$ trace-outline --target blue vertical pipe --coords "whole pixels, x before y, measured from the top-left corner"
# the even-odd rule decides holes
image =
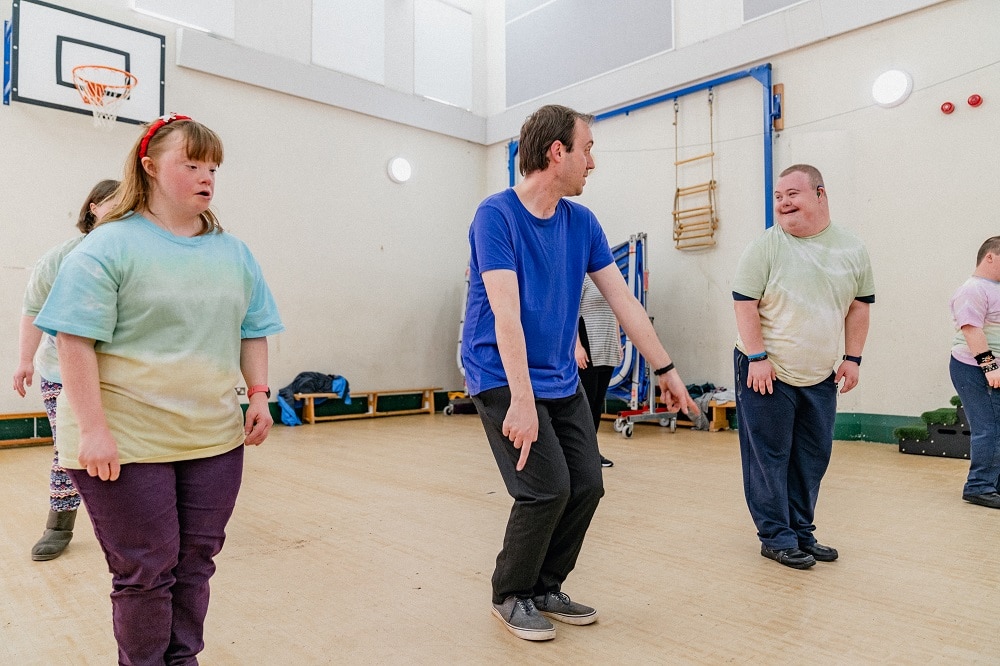
[[[773,209],[771,202],[773,187],[773,121],[781,116],[780,103],[772,94],[771,77],[771,64],[766,64],[680,89],[596,115],[595,122],[621,115],[627,115],[633,111],[669,101],[675,101],[681,97],[751,76],[764,87],[763,107],[764,117],[763,139],[764,143],[764,182],[765,228],[770,228],[773,224]],[[508,145],[508,161],[509,183],[512,188],[515,184],[515,159],[518,149],[518,140],[512,140]]]
[[[772,88],[771,65],[767,64],[753,69],[753,76],[763,87],[763,98],[764,124],[763,130],[764,150],[764,194],[765,216],[765,228],[772,228],[774,221],[774,212],[772,202],[774,187],[773,160],[773,133],[774,121],[781,116],[780,101],[773,95]]]
[[[9,20],[4,20],[3,25],[3,86],[2,101],[3,105],[9,105],[12,85],[11,80],[11,52],[12,30],[12,24]]]
[[[512,140],[508,145],[508,160],[509,182],[509,186],[512,187],[515,185],[515,160],[518,150],[518,140]]]

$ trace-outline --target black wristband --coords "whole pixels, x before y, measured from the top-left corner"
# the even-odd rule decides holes
[[[1000,369],[1000,367],[995,361],[987,365],[981,365],[981,370],[986,374],[993,371]]]
[[[667,366],[654,370],[654,375],[659,376],[663,375],[675,368],[674,362],[670,362]]]
[[[767,360],[768,356],[766,352],[763,352],[755,355],[751,355],[747,357],[749,362],[757,362]]]
[[[845,354],[842,360],[855,362],[860,368],[862,358],[861,356],[853,356]]]
[[[988,350],[980,354],[975,354],[975,359],[979,365],[992,363],[996,360],[992,350]]]

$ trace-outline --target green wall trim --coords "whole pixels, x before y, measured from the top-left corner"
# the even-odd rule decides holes
[[[834,438],[838,440],[851,440],[898,444],[893,431],[900,427],[925,425],[919,416],[885,415],[881,414],[849,413],[844,412],[836,415]],[[606,405],[607,413],[616,413],[629,407],[626,402],[608,398]],[[730,426],[735,429],[736,425],[735,410],[730,408]]]
[[[893,433],[896,428],[908,426],[921,426],[924,422],[917,416],[886,415],[859,413],[838,413],[835,420],[834,440],[853,440],[896,444],[897,441]],[[339,413],[350,413],[350,407],[336,404],[340,401],[326,401],[331,404],[322,412]],[[435,397],[435,409],[440,405],[447,404],[447,392],[436,392]],[[276,423],[280,423],[280,408],[273,402],[268,405]],[[39,435],[48,436],[47,422],[39,418]],[[353,405],[354,410],[366,411],[367,404]],[[619,407],[618,401],[608,400],[608,407]],[[0,440],[11,437],[14,433],[0,433]],[[27,424],[16,424],[7,428],[24,428]],[[627,403],[620,402],[621,409],[627,408]],[[317,414],[321,413],[320,405],[317,405]],[[242,404],[244,411],[248,405]],[[359,399],[358,403],[367,403]],[[47,434],[42,435],[43,428]],[[611,414],[621,410],[616,409]],[[15,431],[20,435],[19,429]]]
[[[269,402],[269,411],[273,419],[276,424],[281,423],[281,410],[277,402]],[[245,416],[249,403],[241,403],[241,408]]]
[[[897,440],[893,433],[896,428],[902,427],[923,425],[923,421],[917,416],[888,415],[859,413],[838,413],[835,420],[834,438],[838,440],[854,440],[896,444]]]
[[[46,417],[42,416],[37,418],[33,417],[25,417],[14,419],[0,419],[0,442],[7,440],[38,437],[43,438],[51,437],[51,431],[49,423]]]

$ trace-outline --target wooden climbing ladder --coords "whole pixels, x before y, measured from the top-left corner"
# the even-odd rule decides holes
[[[673,209],[673,237],[676,249],[691,250],[714,246],[718,220],[716,208],[716,195],[717,185],[714,175],[714,134],[713,91],[708,89],[709,122],[709,152],[684,159],[680,159],[679,142],[679,104],[677,99],[674,100],[675,157],[675,180],[676,186]],[[686,186],[681,186],[682,167],[705,161],[709,162],[710,180]]]

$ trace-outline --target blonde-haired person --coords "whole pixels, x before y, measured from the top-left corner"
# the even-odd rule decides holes
[[[49,501],[50,507],[43,536],[31,548],[31,558],[36,561],[46,561],[59,557],[72,539],[80,498],[68,474],[59,464],[56,435],[56,419],[57,399],[62,389],[55,340],[34,326],[35,318],[45,302],[64,257],[77,246],[114,204],[113,195],[119,183],[115,180],[107,179],[99,182],[92,188],[81,208],[76,225],[82,234],[52,248],[39,259],[32,272],[25,292],[19,329],[19,364],[13,376],[13,389],[23,398],[26,394],[26,387],[30,387],[37,367],[40,379],[40,390],[52,433],[54,454],[50,472]]]
[[[47,302],[34,323],[56,337],[68,409],[59,408],[60,463],[68,470],[83,499],[112,574],[113,625],[121,664],[195,663],[204,646],[203,631],[209,600],[209,584],[241,483],[244,446],[263,443],[273,423],[267,400],[268,347],[266,337],[284,330],[273,299],[258,264],[245,244],[223,230],[210,208],[224,147],[215,132],[185,116],[169,115],[150,124],[127,157],[118,204],[64,263]],[[235,390],[241,377],[249,387],[249,405],[244,418]]]

